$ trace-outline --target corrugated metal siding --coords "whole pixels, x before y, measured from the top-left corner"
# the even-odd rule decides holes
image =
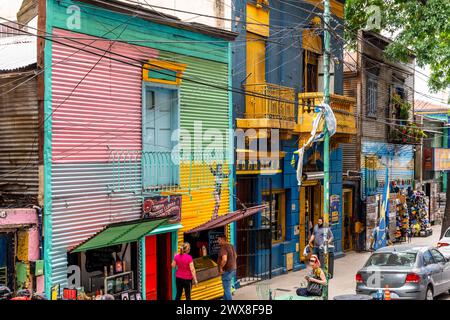
[[[134,170],[128,170],[126,175],[121,178],[130,180],[129,185],[135,185],[130,191],[137,191],[137,196],[130,193],[116,194],[110,194],[110,188],[114,183],[116,168],[112,164],[100,163],[85,163],[81,164],[53,164],[52,171],[52,181],[53,201],[52,212],[53,232],[52,241],[53,283],[65,283],[67,275],[67,250],[101,230],[104,226],[111,223],[139,218],[141,213],[142,201],[138,194],[140,183],[135,177],[140,175],[140,166],[135,166]]]
[[[192,146],[199,146],[203,141],[203,147],[212,142],[206,139],[206,141],[195,140],[194,133],[195,121],[199,122],[204,135],[206,130],[219,130],[223,137],[224,152],[228,146],[228,97],[229,93],[227,90],[210,87],[183,79],[180,89],[180,127],[191,133]],[[204,183],[211,187],[192,191],[191,195],[182,197],[182,228],[179,233],[179,241],[183,241],[183,232],[190,229],[211,219],[215,203],[213,194],[214,178],[212,174]],[[174,61],[179,63],[188,64],[183,77],[204,83],[211,84],[226,89],[228,85],[228,64],[168,53],[160,52],[160,58]],[[221,204],[219,214],[226,214],[229,210],[229,198],[228,179],[224,179],[222,185]],[[180,178],[189,176],[188,168],[180,168]],[[224,166],[224,173],[228,172],[226,163]],[[203,168],[197,172],[204,172]]]
[[[53,206],[52,211],[53,233],[53,283],[62,283],[66,282],[66,254],[68,248],[86,239],[109,223],[137,218],[141,213],[140,184],[140,165],[127,173],[129,191],[137,191],[137,195],[121,194],[108,195],[108,186],[114,186],[117,182],[116,168],[109,162],[109,149],[141,149],[141,70],[104,58],[82,82],[70,97],[56,111],[53,118],[53,161],[52,176]],[[228,90],[213,88],[183,79],[180,89],[180,129],[187,129],[194,138],[194,121],[202,121],[202,130],[220,130],[223,135],[224,148],[228,148]],[[99,57],[80,52],[66,62],[56,64],[53,73],[53,109],[58,106],[97,61]],[[212,218],[215,203],[213,191],[215,181],[212,173],[210,179],[203,180],[202,189],[193,189],[189,195],[182,195],[182,220],[183,230],[190,229]],[[226,64],[168,53],[160,53],[160,58],[187,64],[184,77],[226,88],[228,84],[228,68]],[[155,50],[124,44],[114,44],[112,48],[127,56],[134,54],[142,60],[156,56]],[[198,290],[198,297],[215,298],[222,294],[220,285],[213,281],[205,286],[206,291]],[[229,212],[229,200],[228,179],[223,179],[220,214]],[[53,47],[54,63],[77,51],[54,43]],[[182,180],[190,175],[188,167],[181,167],[180,172]],[[70,32],[57,30],[56,35],[71,36]],[[198,145],[201,141],[192,141],[192,146]],[[206,172],[193,168],[195,181],[195,172]],[[183,238],[183,231],[180,231],[180,242]],[[224,173],[228,171],[225,162]],[[205,141],[204,146],[211,142]]]
[[[122,149],[141,150],[141,89],[142,69],[122,63],[108,59],[109,54],[96,65],[101,57],[59,44],[54,42],[53,47],[52,94],[53,100],[53,126],[52,155],[54,163],[66,163],[100,161],[108,161],[110,149]],[[146,48],[132,49],[136,46],[108,41],[99,41],[92,45],[106,50],[111,47],[111,51],[120,54],[143,60],[152,58],[156,56],[156,50]],[[55,29],[55,35],[69,37],[80,37],[81,35],[63,30]],[[74,43],[68,40],[61,41],[83,49],[83,45]],[[76,40],[89,45],[93,40]],[[97,51],[89,47],[88,51]],[[129,61],[135,65],[138,63]]]
[[[24,76],[14,77],[15,78],[0,79],[0,187],[0,191],[5,201],[8,193],[12,194],[38,196],[38,118],[37,85],[36,78],[32,79],[16,88],[8,94],[3,94],[29,78],[19,78]]]
[[[357,151],[356,136],[352,136],[351,141],[352,139],[351,143],[341,143],[340,146],[342,147],[343,161],[343,171],[344,175],[348,170],[356,171],[359,171],[359,165],[357,162]]]

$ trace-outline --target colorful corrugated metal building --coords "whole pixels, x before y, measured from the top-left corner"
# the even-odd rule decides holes
[[[171,299],[175,293],[170,263],[181,241],[193,241],[193,235],[185,236],[185,232],[211,219],[213,215],[221,215],[232,210],[233,203],[230,196],[232,143],[228,131],[231,122],[230,67],[230,43],[235,37],[234,33],[202,25],[183,22],[174,17],[117,1],[66,1],[47,0],[44,14],[39,24],[44,32],[41,38],[45,85],[44,103],[45,129],[44,153],[45,211],[45,274],[46,292],[67,287],[84,287],[86,292],[101,291],[137,299]],[[194,288],[192,299],[210,299],[223,295],[220,279],[217,274],[212,273]],[[216,268],[212,260],[206,258],[198,263],[207,271]],[[208,149],[213,134],[220,148]],[[201,248],[192,246],[192,256],[198,256]],[[211,256],[215,248],[208,247]]]

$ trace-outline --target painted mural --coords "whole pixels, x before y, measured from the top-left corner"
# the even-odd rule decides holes
[[[389,165],[389,173],[392,184],[390,185],[400,188],[406,188],[413,185],[414,177],[414,153],[412,145],[399,145],[375,142],[362,142],[362,149],[361,167],[362,175],[362,181],[363,185],[362,192],[363,198],[378,194],[382,194],[385,183],[385,166]]]

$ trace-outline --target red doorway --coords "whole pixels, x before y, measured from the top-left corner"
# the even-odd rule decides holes
[[[146,300],[172,300],[172,273],[171,262],[172,258],[171,241],[171,234],[169,233],[152,236],[147,236],[145,240],[146,248],[146,296]]]

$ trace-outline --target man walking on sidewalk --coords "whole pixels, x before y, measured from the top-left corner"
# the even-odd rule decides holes
[[[318,220],[318,222],[314,227],[313,232],[309,241],[309,245],[313,248],[313,255],[315,255],[319,257],[319,259],[322,264],[324,263],[322,249],[323,251],[325,232],[326,228],[323,227],[323,219],[321,216]],[[333,243],[333,235],[330,228],[327,228],[328,232],[327,230],[328,243],[331,244]]]
[[[231,287],[232,281],[236,273],[236,252],[233,246],[227,242],[226,238],[227,237],[223,234],[218,237],[218,242],[220,246],[220,250],[218,258],[218,262],[219,272],[221,274],[224,293],[223,300],[232,300]]]

